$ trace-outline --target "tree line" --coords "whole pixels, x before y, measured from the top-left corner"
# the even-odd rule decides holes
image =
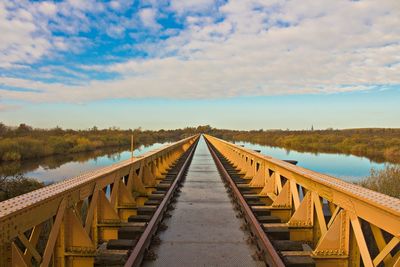
[[[269,130],[247,131],[218,130],[218,135],[224,139],[232,141],[245,141],[270,146],[284,148],[288,150],[294,150],[302,152],[308,152],[321,153],[319,152],[349,154],[366,157],[377,162],[383,162],[400,163],[400,129],[382,128],[362,128],[356,129],[335,130],[331,129],[325,130],[291,131],[287,130]]]
[[[131,136],[134,135],[134,142],[135,146],[150,144],[157,142],[162,142],[173,141],[181,139],[196,132],[196,128],[181,129],[173,130],[157,130],[159,131],[143,130],[141,128],[122,130],[114,127],[106,129],[99,129],[95,127],[85,130],[81,130],[63,129],[59,127],[51,129],[44,129],[34,128],[25,124],[21,124],[17,127],[9,127],[0,122],[0,161],[17,161],[29,159],[39,158],[52,155],[63,155],[80,152],[85,152],[108,147],[123,147],[130,148]]]
[[[113,127],[106,129],[99,129],[95,127],[85,130],[63,129],[59,127],[51,129],[38,129],[22,123],[17,127],[9,127],[0,122],[0,161],[15,161],[42,157],[52,155],[60,155],[94,150],[107,147],[129,147],[132,134],[136,145],[145,144],[151,144],[157,142],[175,141],[197,133],[207,133],[229,141],[244,141],[304,152],[313,152],[340,153],[366,157],[377,162],[385,162],[400,163],[400,129],[380,128],[370,128],[335,130],[334,129],[293,131],[287,130],[258,130],[248,131],[221,129],[213,128],[209,125],[171,130],[144,130],[140,128],[124,130]]]
[[[52,155],[61,155],[59,161],[63,159],[67,161],[72,157],[80,157],[76,152],[86,152],[95,153],[104,148],[117,149],[129,149],[131,137],[133,134],[136,146],[150,144],[157,142],[175,141],[199,133],[206,133],[230,141],[242,141],[306,152],[344,153],[367,157],[376,161],[387,161],[400,164],[400,129],[367,128],[363,129],[294,131],[284,130],[268,130],[244,131],[212,128],[208,125],[195,127],[189,127],[181,129],[152,131],[139,128],[123,130],[114,127],[107,129],[99,129],[95,127],[85,130],[63,129],[59,127],[51,129],[37,129],[23,123],[17,127],[9,127],[0,122],[0,162],[3,161],[1,166],[10,169],[0,176],[0,201],[43,187],[43,183],[18,174],[14,171],[13,164],[20,164],[21,160],[39,158]],[[371,170],[371,175],[359,183],[363,186],[395,197],[400,197],[400,182],[400,166],[392,165],[380,171]],[[59,162],[52,156],[48,164],[58,166]],[[33,163],[33,169],[36,165],[34,160],[21,162],[25,164]]]

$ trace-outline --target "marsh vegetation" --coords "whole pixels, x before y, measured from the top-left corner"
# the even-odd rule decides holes
[[[363,180],[358,183],[362,186],[374,190],[393,197],[400,198],[400,165],[388,165],[382,170],[376,170],[372,169],[370,175]]]
[[[23,194],[27,193],[45,186],[43,183],[31,178],[24,177],[21,175],[10,176],[4,175],[0,175],[0,202],[17,196]]]
[[[0,123],[0,161],[15,161],[42,157],[52,155],[65,154],[96,150],[100,148],[121,146],[129,147],[132,134],[136,144],[149,144],[157,142],[175,141],[197,133],[207,133],[231,141],[243,141],[304,152],[318,152],[349,154],[366,157],[377,162],[383,162],[400,163],[400,129],[380,128],[348,129],[342,130],[329,129],[325,130],[304,130],[300,131],[278,130],[243,131],[211,128],[210,125],[171,130],[160,130],[156,131],[136,129],[121,130],[117,128],[99,129],[95,127],[85,130],[62,129],[58,127],[51,129],[37,129],[22,123],[17,127],[10,127]]]
[[[99,129],[95,127],[85,130],[81,130],[63,129],[58,127],[51,129],[42,129],[34,128],[25,124],[21,124],[17,127],[10,127],[0,123],[0,161],[8,162],[39,158],[54,155],[64,155],[81,152],[93,151],[104,148],[111,147],[120,147],[129,148],[131,141],[131,136],[134,135],[134,142],[136,146],[143,144],[151,144],[157,142],[175,141],[187,136],[187,131],[183,129],[173,130],[163,130],[153,131],[147,130],[143,131],[139,128],[135,129],[123,130],[114,127],[107,129]]]
[[[248,131],[217,130],[219,136],[227,140],[242,141],[250,142],[265,145],[284,148],[288,150],[294,150],[302,152],[329,153],[335,153],[348,154],[366,157],[377,162],[383,162],[400,163],[400,129],[380,128],[364,128],[359,129],[354,129],[336,130],[332,129],[322,130],[293,131],[285,130],[270,130]]]
[[[131,136],[134,135],[135,145],[148,144],[159,142],[175,141],[197,133],[207,133],[231,141],[242,141],[303,152],[328,153],[337,153],[367,157],[373,161],[390,163],[382,170],[372,170],[370,175],[357,184],[394,197],[400,197],[400,166],[395,164],[400,163],[400,129],[382,129],[376,128],[337,130],[330,129],[324,130],[300,131],[278,130],[240,131],[234,130],[216,129],[209,126],[189,127],[183,129],[154,131],[137,129],[122,130],[117,128],[101,129],[95,127],[85,130],[78,130],[64,129],[57,127],[53,129],[38,129],[22,124],[17,127],[10,127],[0,123],[0,167],[2,176],[0,176],[0,201],[25,193],[44,186],[42,182],[29,178],[24,177],[20,174],[21,166],[28,170],[37,168],[38,164],[45,160],[45,165],[54,168],[66,162],[80,160],[85,161],[88,157],[122,151],[129,149]]]

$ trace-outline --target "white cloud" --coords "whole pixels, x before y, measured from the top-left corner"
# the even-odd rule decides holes
[[[119,10],[121,7],[121,3],[120,5],[119,1],[112,1],[109,3],[111,8],[117,10]]]
[[[47,53],[51,45],[50,44],[47,39],[42,36],[36,36],[35,33],[38,29],[38,27],[32,20],[32,15],[27,10],[23,9],[19,10],[14,17],[10,16],[4,4],[0,2],[0,30],[1,34],[0,49],[0,67],[8,67],[20,62],[33,62],[40,58]]]
[[[125,31],[125,27],[124,27],[121,25],[109,25],[109,26],[106,30],[107,34],[111,37],[116,38],[122,37],[124,35]]]
[[[31,21],[33,20],[33,18],[32,14],[27,11],[28,10],[23,9],[19,9],[17,12],[16,17],[17,17],[22,20]]]
[[[100,99],[153,97],[180,98],[212,98],[248,95],[298,94],[307,93],[327,93],[360,90],[365,90],[375,85],[400,85],[400,2],[396,0],[381,2],[371,0],[359,1],[320,1],[304,0],[282,1],[231,1],[218,8],[218,18],[207,11],[199,15],[190,11],[202,12],[216,5],[210,1],[172,1],[171,6],[182,16],[190,14],[184,21],[186,28],[168,39],[154,43],[143,43],[135,46],[150,54],[150,59],[128,59],[124,62],[92,66],[81,66],[82,70],[118,73],[120,78],[106,81],[86,81],[74,86],[58,83],[48,84],[31,80],[0,77],[0,84],[42,90],[42,93],[28,92],[3,91],[4,98],[34,101],[51,101],[80,102]],[[33,60],[40,58],[53,47],[63,51],[71,45],[65,40],[54,39],[50,42],[33,34],[38,26],[32,22],[27,14],[22,14],[14,21],[0,21],[0,28],[12,43],[19,43],[18,53],[0,54],[2,64],[12,64],[21,61],[24,55]],[[138,11],[143,26],[159,31],[162,27],[156,22],[160,11],[154,8],[145,8]],[[122,22],[107,29],[108,34],[117,37],[126,29],[126,22]],[[0,44],[0,52],[8,49],[8,41]],[[3,30],[4,25],[17,31]]]
[[[45,14],[45,15],[52,16],[56,14],[57,10],[57,8],[55,4],[51,2],[42,2],[40,3],[39,4],[39,8],[38,6],[39,11]]]
[[[170,4],[172,9],[176,11],[177,13],[181,14],[185,12],[197,12],[206,11],[209,7],[214,5],[214,0],[172,0]]]
[[[105,9],[104,4],[95,0],[84,0],[86,1],[78,0],[68,0],[63,3],[63,4],[68,7],[70,7],[69,6],[79,10],[84,10],[93,12],[97,12],[102,11]]]
[[[145,9],[141,9],[139,13],[140,18],[144,26],[154,29],[159,29],[160,27],[156,20],[157,12],[158,11],[152,8],[143,8]]]
[[[74,0],[61,2],[56,2],[46,1],[42,2],[14,1],[0,1],[0,32],[2,35],[0,43],[0,68],[19,68],[24,65],[29,65],[49,56],[53,56],[58,52],[77,52],[81,51],[83,43],[88,44],[87,39],[74,35],[84,31],[88,31],[90,22],[85,12],[89,12],[98,13],[104,10],[103,4],[91,0],[85,1],[78,1]],[[53,31],[66,33],[71,35],[62,37],[53,35]],[[121,34],[118,28],[111,28],[110,30],[114,35]]]

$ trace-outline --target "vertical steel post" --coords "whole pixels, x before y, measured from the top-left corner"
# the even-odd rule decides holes
[[[134,137],[132,133],[131,138],[131,158],[133,158],[134,148]]]

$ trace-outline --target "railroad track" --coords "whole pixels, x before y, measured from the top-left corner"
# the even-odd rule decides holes
[[[148,196],[143,206],[137,207],[137,215],[128,217],[128,223],[118,224],[118,238],[109,240],[105,242],[99,247],[95,261],[95,266],[101,267],[106,266],[140,266],[143,260],[146,256],[151,257],[151,253],[149,248],[158,231],[165,227],[162,223],[163,218],[165,217],[176,194],[186,174],[198,142],[198,140],[166,171],[165,175],[153,189],[152,193]]]
[[[251,179],[245,179],[235,167],[206,140],[209,150],[224,182],[229,189],[230,196],[234,201],[240,217],[244,220],[252,241],[257,251],[255,255],[269,266],[308,267],[314,267],[315,263],[310,255],[311,249],[308,244],[294,241],[290,241],[290,233],[288,228],[278,216],[273,216],[267,206],[271,204],[270,199],[260,197],[248,184]],[[162,222],[165,217],[172,202],[186,174],[197,145],[197,141],[177,160],[165,174],[164,178],[159,182],[142,206],[137,207],[137,215],[128,217],[128,222],[120,226],[118,230],[118,239],[112,239],[104,243],[99,247],[98,254],[95,259],[95,266],[140,266],[145,258],[149,259],[156,258],[151,249],[152,244],[159,230],[164,230],[165,226]]]
[[[286,162],[266,156],[213,137],[206,135],[189,137],[158,150],[150,152],[142,157],[133,158],[105,168],[90,172],[0,203],[0,266],[138,266],[142,264],[149,267],[182,266],[284,266],[295,267],[338,266],[400,266],[399,211],[399,200],[320,173],[294,166],[294,162]],[[178,203],[172,205],[182,183],[187,175]],[[246,243],[246,235],[242,230],[249,234],[252,245]],[[223,180],[234,205],[233,207],[222,182]],[[245,224],[241,231],[239,218],[243,218]],[[157,236],[168,225],[169,229]],[[159,242],[159,247],[150,247]],[[152,258],[156,261],[143,261]]]

